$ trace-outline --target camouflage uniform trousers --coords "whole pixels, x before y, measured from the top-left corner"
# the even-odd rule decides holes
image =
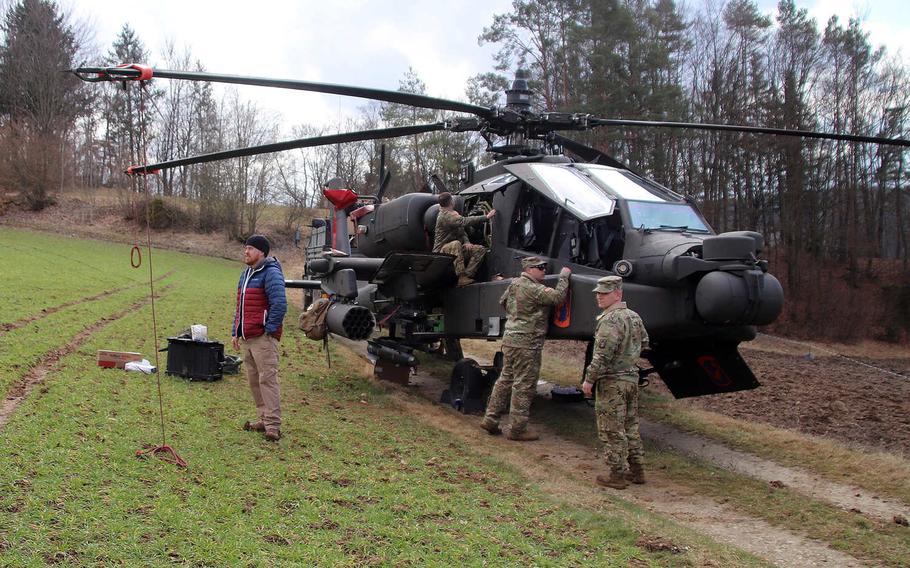
[[[459,241],[450,241],[440,248],[441,253],[449,254],[455,256],[453,264],[455,269],[456,275],[462,275],[473,278],[477,271],[487,252],[486,246],[472,244],[464,244]]]
[[[639,429],[638,407],[639,395],[639,388],[637,384],[629,381],[614,379],[602,379],[597,382],[595,407],[598,435],[605,448],[605,459],[611,470],[622,471],[626,469],[626,463],[643,465],[643,452]]]
[[[498,424],[501,416],[510,408],[511,430],[514,435],[523,432],[527,429],[531,404],[535,395],[541,362],[542,350],[503,346],[504,363],[502,371],[494,386],[487,405],[485,420]]]

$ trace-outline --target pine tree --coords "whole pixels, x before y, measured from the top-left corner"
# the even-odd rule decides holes
[[[23,0],[8,10],[1,25],[4,36],[0,48],[0,121],[7,124],[4,134],[5,160],[2,168],[11,185],[21,187],[31,209],[42,209],[52,201],[49,191],[62,185],[61,159],[66,136],[79,116],[85,113],[88,100],[80,82],[75,76],[61,72],[73,67],[73,61],[79,47],[72,29],[55,3],[44,0]]]

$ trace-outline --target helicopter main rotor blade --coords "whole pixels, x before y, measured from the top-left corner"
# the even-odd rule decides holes
[[[701,123],[673,122],[614,119],[591,118],[589,123],[593,126],[637,126],[667,128],[685,128],[697,130],[720,131],[769,134],[796,137],[837,140],[881,144],[906,147],[910,145],[910,140],[898,138],[889,138],[846,134],[826,133],[822,132],[736,125],[728,125]]]
[[[126,174],[143,174],[156,173],[160,170],[239,157],[250,156],[293,149],[367,140],[393,138],[441,130],[446,129],[446,122],[420,125],[368,130],[300,139],[212,153],[172,160],[141,166],[132,166],[126,170]]]
[[[224,74],[153,69],[140,66],[123,66],[119,67],[85,67],[74,69],[73,73],[88,82],[105,81],[145,80],[157,77],[161,78],[272,87],[357,97],[432,109],[469,113],[482,117],[492,116],[492,112],[489,108],[457,101],[398,91],[294,80],[285,80]]]

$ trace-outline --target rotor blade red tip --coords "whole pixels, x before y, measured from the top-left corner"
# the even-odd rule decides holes
[[[160,172],[160,169],[147,169],[147,166],[130,166],[124,171],[128,175],[139,175],[156,174]]]
[[[137,64],[124,63],[120,65],[116,66],[117,68],[132,69],[139,71],[140,75],[137,77],[130,78],[130,80],[134,80],[145,81],[153,79],[153,69],[149,66]]]

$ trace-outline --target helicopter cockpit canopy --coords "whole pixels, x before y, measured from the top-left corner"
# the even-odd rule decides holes
[[[581,171],[570,164],[534,163],[519,163],[504,166],[507,170],[523,180],[550,200],[566,209],[579,220],[584,221],[612,214],[617,200]]]
[[[603,165],[560,163],[520,163],[504,166],[511,173],[501,175],[485,182],[482,187],[472,188],[462,193],[485,192],[493,191],[521,179],[554,203],[564,208],[581,222],[612,215],[619,200],[627,202],[632,227],[647,230],[673,230],[708,234],[712,232],[696,209],[681,196],[627,170]]]

